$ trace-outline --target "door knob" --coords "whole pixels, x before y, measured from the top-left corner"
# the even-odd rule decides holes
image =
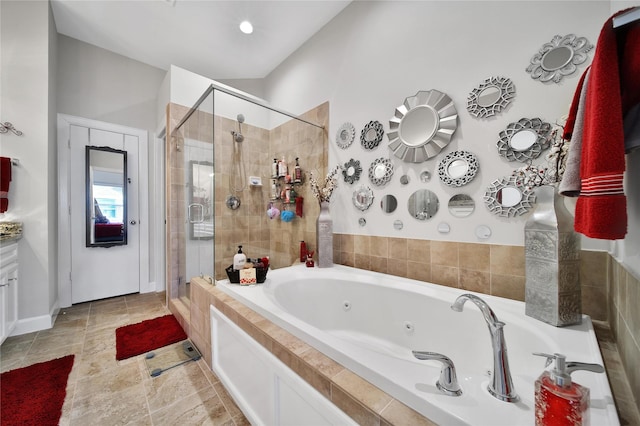
[[[135,220],[131,220],[130,223],[132,225],[136,225],[137,222]]]

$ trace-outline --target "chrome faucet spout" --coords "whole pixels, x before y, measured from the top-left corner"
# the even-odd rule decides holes
[[[479,297],[471,294],[463,294],[457,298],[451,307],[451,309],[457,312],[462,312],[466,301],[471,301],[479,308],[487,324],[491,337],[493,353],[493,359],[494,367],[491,381],[488,386],[488,391],[496,398],[502,401],[509,402],[517,402],[519,398],[514,389],[508,361],[507,350],[503,329],[505,323],[499,320],[493,311],[485,301]]]

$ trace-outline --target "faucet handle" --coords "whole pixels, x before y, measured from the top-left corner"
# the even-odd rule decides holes
[[[434,352],[416,351],[412,351],[414,357],[420,360],[435,360],[439,361],[443,364],[440,373],[439,379],[436,383],[436,387],[445,394],[451,396],[461,396],[462,391],[457,381],[457,378],[455,370],[455,366],[452,360],[446,356],[442,354]]]

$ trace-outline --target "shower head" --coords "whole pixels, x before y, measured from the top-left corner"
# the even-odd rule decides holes
[[[243,123],[245,120],[245,118],[243,114],[238,114],[237,116],[237,120],[239,123]]]

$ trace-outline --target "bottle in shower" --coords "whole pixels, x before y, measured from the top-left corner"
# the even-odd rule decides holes
[[[294,183],[300,183],[302,179],[302,173],[301,168],[299,164],[299,159],[300,158],[296,157],[296,162],[294,170]]]
[[[284,177],[287,175],[288,171],[288,166],[284,154],[280,163],[279,177]]]
[[[277,178],[278,176],[278,162],[276,158],[274,158],[272,165],[272,169],[271,174],[272,178]]]

